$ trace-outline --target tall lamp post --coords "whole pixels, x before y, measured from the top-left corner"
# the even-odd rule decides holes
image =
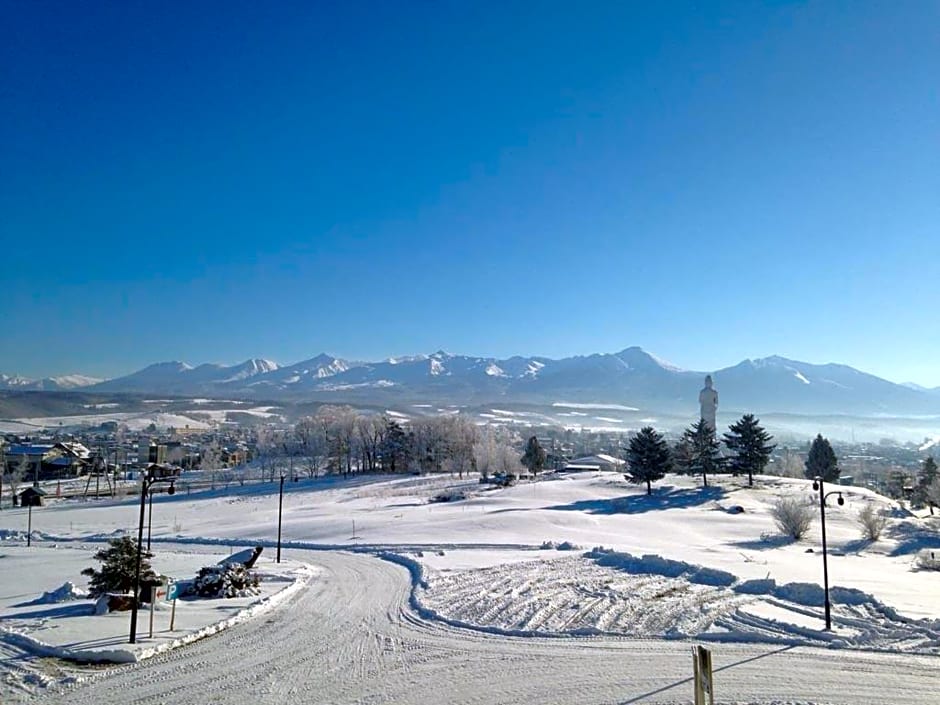
[[[149,552],[151,548],[152,515],[153,496],[153,492],[148,492],[148,510],[147,533],[147,551]]]
[[[829,496],[836,495],[838,496],[837,502],[840,506],[844,505],[844,499],[841,491],[834,491],[826,492],[824,486],[824,482],[822,477],[818,476],[814,479],[813,485],[813,489],[819,491],[819,500],[821,516],[821,525],[823,556],[825,602],[824,602],[826,630],[831,631],[831,606],[829,592],[829,587],[827,557],[827,543],[825,518],[826,500]]]
[[[137,621],[141,588],[140,583],[141,573],[143,529],[146,500],[152,485],[158,482],[170,482],[167,494],[171,495],[175,494],[175,476],[167,477],[156,477],[154,472],[155,468],[151,467],[142,478],[136,560],[135,589],[132,604],[129,643],[136,643]]]
[[[283,495],[285,478],[286,476],[282,473],[280,476],[279,499],[278,520],[277,548],[276,561],[279,565],[281,561],[281,546],[282,524]]]

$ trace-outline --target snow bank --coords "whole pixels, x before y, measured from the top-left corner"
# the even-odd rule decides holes
[[[541,553],[539,557],[461,570],[448,570],[440,560],[430,559],[437,567],[430,571],[423,561],[387,552],[381,557],[406,566],[412,576],[411,606],[419,615],[455,626],[503,635],[552,637],[598,635],[736,642],[752,642],[940,654],[940,620],[918,620],[905,617],[861,590],[836,586],[830,590],[834,631],[824,631],[822,587],[814,583],[794,582],[779,585],[771,578],[740,581],[730,573],[652,555],[636,556],[600,548],[578,556],[559,558]]]
[[[630,554],[599,547],[587,553],[585,557],[595,560],[599,565],[616,568],[630,573],[656,575],[675,578],[682,577],[692,583],[714,586],[729,586],[737,582],[737,578],[726,571],[695,565],[682,561],[668,559],[658,555],[647,554],[638,558]]]
[[[53,604],[76,600],[86,599],[88,596],[88,592],[75,586],[73,582],[67,581],[60,587],[54,590],[42,593],[42,596],[33,601],[31,604]]]

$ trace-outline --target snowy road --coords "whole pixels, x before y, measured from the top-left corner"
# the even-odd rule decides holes
[[[689,642],[598,639],[510,638],[456,629],[416,617],[408,606],[410,582],[406,569],[368,555],[298,551],[291,556],[322,567],[323,573],[294,599],[266,617],[144,662],[92,676],[90,682],[47,695],[45,702],[105,705],[130,702],[202,705],[206,703],[397,703],[407,705],[450,703],[510,704],[515,703],[674,703],[691,701]],[[714,646],[715,678],[718,702],[767,703],[923,704],[936,702],[940,658],[805,648],[720,644]]]

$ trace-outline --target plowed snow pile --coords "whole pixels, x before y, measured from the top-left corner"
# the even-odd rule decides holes
[[[727,641],[760,641],[906,651],[940,654],[940,621],[907,619],[866,593],[836,587],[832,591],[834,629],[830,634],[821,630],[823,595],[820,586],[793,582],[777,586],[773,580],[738,581],[732,576],[715,571],[688,571],[674,578],[661,573],[675,573],[675,563],[648,556],[646,561],[612,551],[594,551],[584,555],[544,560],[529,560],[477,569],[441,572],[426,580],[427,588],[419,591],[420,602],[443,618],[485,630],[511,634],[566,635],[603,634],[636,637],[694,638]]]

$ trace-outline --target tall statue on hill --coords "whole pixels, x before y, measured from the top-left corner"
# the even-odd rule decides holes
[[[700,410],[700,418],[708,424],[713,431],[717,430],[716,421],[716,417],[718,402],[718,396],[717,392],[713,387],[713,381],[711,375],[707,375],[705,379],[705,386],[700,392],[699,396]]]

